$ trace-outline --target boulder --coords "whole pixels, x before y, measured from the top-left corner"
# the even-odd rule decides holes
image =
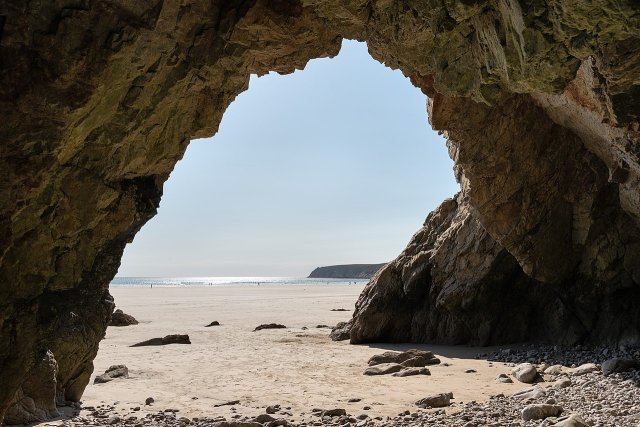
[[[440,364],[440,359],[435,357],[427,358],[423,356],[416,356],[418,357],[413,357],[404,361],[400,363],[402,366],[409,367],[423,367],[431,365],[435,365]]]
[[[519,381],[525,383],[533,383],[536,379],[538,377],[538,373],[536,369],[532,364],[528,363],[522,363],[513,368],[512,375]]]
[[[106,383],[118,378],[129,378],[128,372],[129,374],[128,368],[124,365],[112,365],[101,375],[96,376],[94,380],[94,384]]]
[[[406,368],[397,363],[382,363],[368,368],[363,372],[363,375],[371,376],[378,375],[384,375],[396,373]]]
[[[137,325],[139,322],[132,316],[123,312],[121,309],[116,309],[112,315],[108,326],[125,327],[123,326]]]
[[[441,393],[429,396],[418,400],[415,404],[422,408],[437,408],[446,407],[450,405],[453,397],[453,393],[449,392],[447,393]]]
[[[338,322],[332,330],[330,334],[330,338],[334,341],[341,341],[350,339],[350,330],[351,326],[350,322]]]
[[[254,422],[257,422],[262,424],[273,421],[276,419],[270,415],[265,413],[266,414],[260,414],[253,419]]]
[[[390,351],[377,355],[371,357],[368,362],[369,366],[372,366],[384,363],[396,363],[400,364],[406,362],[405,366],[423,366],[440,363],[439,359],[435,358],[433,352],[412,349],[402,352],[396,352]]]

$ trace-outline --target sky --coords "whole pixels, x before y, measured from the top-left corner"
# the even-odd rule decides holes
[[[378,263],[390,261],[400,253],[431,210],[458,191],[444,139],[431,129],[427,121],[426,98],[400,71],[391,70],[371,58],[364,43],[345,41],[338,57],[313,60],[303,70],[287,75],[271,74],[261,77],[252,76],[248,90],[238,96],[225,113],[218,132],[214,137],[192,141],[165,186],[158,214],[149,221],[126,248],[118,276],[260,276],[305,277],[317,266],[357,263]]]

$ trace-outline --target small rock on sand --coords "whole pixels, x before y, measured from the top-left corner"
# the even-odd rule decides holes
[[[415,404],[422,408],[437,408],[446,407],[450,405],[450,399],[453,398],[453,393],[449,392],[450,393],[441,393],[434,395],[429,396],[419,400]]]
[[[106,370],[104,374],[95,377],[94,384],[97,384],[109,382],[117,378],[128,378],[128,368],[124,365],[112,365]]]
[[[513,383],[513,381],[509,377],[508,375],[503,373],[504,374],[499,374],[496,379],[496,381],[503,383]]]
[[[346,410],[341,408],[337,408],[335,409],[323,410],[321,414],[323,417],[326,416],[332,417],[339,416],[345,416],[346,414]]]
[[[392,374],[392,376],[397,377],[402,377],[420,375],[431,375],[430,370],[425,367],[409,367],[401,370]]]
[[[266,414],[274,414],[281,409],[280,405],[269,405],[271,406],[267,406],[265,410]]]
[[[171,334],[173,335],[168,335],[162,338],[155,338],[134,344],[129,347],[150,346],[159,346],[173,344],[191,344],[190,340],[188,335],[184,334],[185,335],[177,334]]]
[[[265,413],[266,414],[260,414],[253,419],[254,422],[257,422],[262,424],[273,421],[276,419],[270,415]]]
[[[338,312],[345,312],[350,311],[350,310],[342,308],[334,308],[336,309],[331,309],[331,311]]]
[[[392,374],[400,371],[406,368],[397,363],[383,363],[367,368],[363,373],[363,375],[373,376],[374,375],[381,375]]]
[[[409,367],[422,367],[430,365],[435,365],[440,363],[440,359],[433,357],[415,356],[417,357],[412,357],[400,363],[402,366]]]
[[[214,407],[230,406],[235,405],[240,403],[240,401],[238,400],[233,400],[231,401],[227,401],[222,403],[216,404],[214,404]]]
[[[213,321],[207,325],[204,326],[206,327],[218,326],[221,324],[217,321]]]
[[[153,397],[147,397],[145,401],[145,405],[151,405],[155,401]]]
[[[254,329],[254,332],[257,331],[268,329],[285,329],[286,327],[285,325],[273,323],[269,323],[271,324],[262,324],[258,326]]]
[[[538,373],[536,369],[532,364],[528,363],[522,363],[513,368],[512,373],[515,378],[519,381],[525,383],[533,383],[537,377]]]
[[[111,318],[109,325],[110,326],[122,327],[132,325],[137,325],[139,322],[132,316],[125,313],[120,309],[116,309]]]
[[[437,359],[431,351],[425,351],[412,349],[404,352],[394,352],[390,351],[377,355],[372,356],[368,361],[368,365],[371,366],[387,363],[395,363],[400,364],[413,359],[411,365],[405,365],[415,367],[441,363],[440,360]]]
[[[522,418],[524,421],[537,420],[546,418],[551,417],[555,417],[561,414],[563,410],[561,406],[549,404],[530,404],[523,409],[521,413]]]

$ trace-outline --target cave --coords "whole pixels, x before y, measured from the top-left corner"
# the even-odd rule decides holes
[[[92,363],[114,306],[107,286],[117,271],[125,245],[157,211],[164,182],[192,139],[214,135],[226,107],[247,87],[250,74],[287,73],[303,68],[310,59],[336,56],[343,38],[365,41],[374,59],[401,72],[429,97],[429,122],[445,135],[461,192],[433,211],[400,256],[379,271],[359,299],[352,320],[334,333],[353,342],[399,341],[483,344],[537,340],[561,343],[638,343],[640,339],[640,144],[640,12],[633,2],[545,0],[529,2],[510,0],[413,2],[306,0],[186,1],[170,0],[120,1],[67,0],[58,2],[5,2],[0,5],[1,114],[0,255],[0,420],[9,410],[22,411],[37,420],[55,412],[56,402],[79,401],[93,371]]]

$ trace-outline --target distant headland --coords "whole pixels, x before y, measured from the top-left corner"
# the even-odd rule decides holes
[[[382,267],[387,263],[381,263],[379,264],[356,264],[338,265],[319,267],[312,271],[308,278],[336,278],[369,279]]]

